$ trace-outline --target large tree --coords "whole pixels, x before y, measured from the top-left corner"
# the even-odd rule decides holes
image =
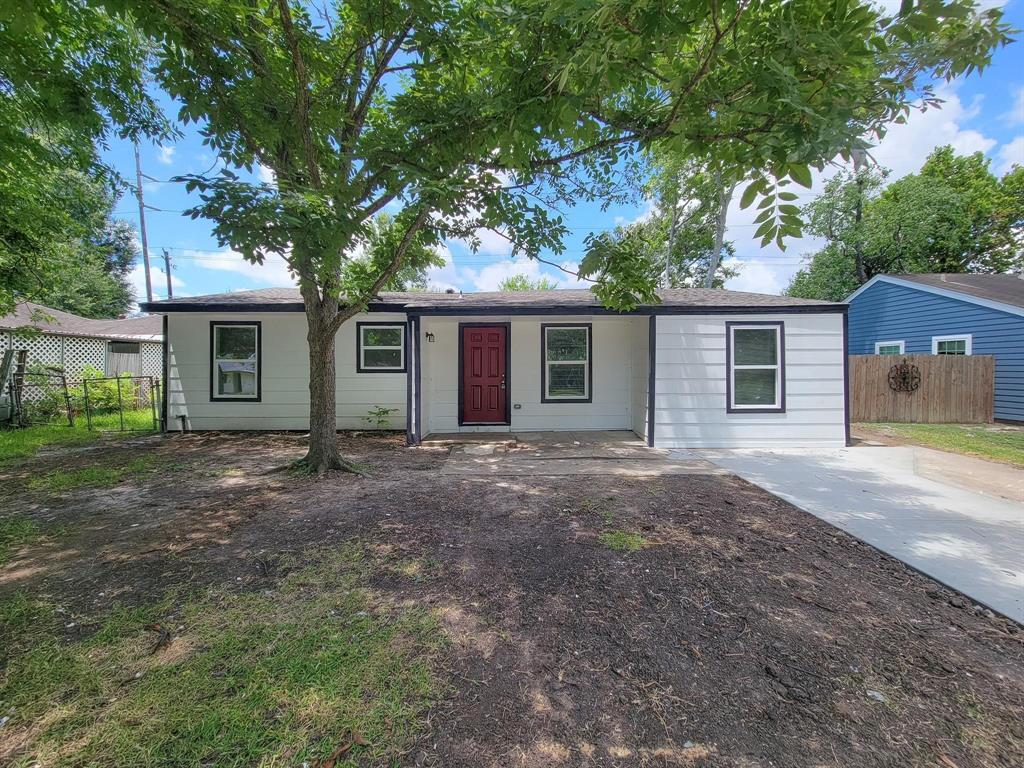
[[[798,231],[798,221],[775,198],[780,184],[805,181],[814,167],[906,114],[923,78],[955,76],[987,63],[991,49],[1009,39],[998,10],[977,14],[968,0],[905,2],[903,12],[889,19],[867,2],[744,0],[510,0],[337,0],[328,6],[281,0],[138,0],[126,6],[158,43],[156,79],[181,105],[180,118],[199,123],[208,143],[229,167],[263,165],[275,171],[277,186],[253,183],[232,172],[188,179],[202,199],[193,214],[213,220],[217,237],[256,263],[275,253],[287,259],[299,282],[306,310],[310,364],[310,446],[305,462],[316,471],[343,466],[335,440],[334,334],[411,260],[413,243],[433,245],[448,237],[472,238],[480,227],[501,230],[516,251],[534,257],[543,247],[559,251],[565,227],[550,205],[570,197],[599,199],[639,150],[659,145],[667,152],[715,165],[727,184],[756,173],[752,194],[769,199],[761,234],[773,239]],[[402,207],[394,219],[403,232],[388,261],[368,270],[355,255],[375,214],[394,201]],[[639,282],[613,261],[590,260],[587,271],[605,286],[624,285],[601,293],[610,306],[626,309],[652,293],[653,277]]]
[[[99,263],[83,257],[82,247],[97,246],[97,233],[104,222],[95,220],[115,191],[116,177],[100,160],[99,151],[110,137],[165,136],[168,128],[146,87],[146,45],[129,18],[109,13],[102,5],[84,0],[10,0],[0,4],[0,313],[7,312],[18,299],[44,299],[45,288],[69,279],[69,272],[78,269],[101,290]]]
[[[534,291],[553,290],[557,288],[557,283],[546,276],[542,275],[536,278],[531,278],[528,274],[518,273],[509,276],[501,280],[498,286],[498,290],[504,292],[513,292]]]
[[[810,257],[807,265],[796,274],[787,292],[798,297],[841,300],[875,274],[912,273],[1010,272],[1024,268],[1024,240],[1021,235],[1024,224],[1024,168],[1017,166],[1000,179],[990,171],[989,162],[981,152],[958,157],[948,145],[934,150],[920,171],[885,185],[886,171],[869,166],[837,175],[825,185],[823,193],[804,208],[808,232],[827,240],[824,248]]]
[[[734,267],[725,265],[724,260],[734,254],[733,244],[724,240],[725,217],[734,184],[724,182],[721,172],[695,162],[656,151],[651,159],[651,173],[644,186],[644,194],[652,208],[636,221],[587,238],[588,253],[583,261],[581,273],[598,277],[595,291],[612,301],[624,294],[634,294],[646,301],[657,302],[655,286],[678,288],[703,286],[721,288],[726,280],[738,274]]]

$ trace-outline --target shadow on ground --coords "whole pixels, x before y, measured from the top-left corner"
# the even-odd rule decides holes
[[[390,761],[406,766],[619,766],[1020,765],[1024,759],[1024,637],[1015,624],[982,613],[940,585],[734,476],[676,475],[636,478],[618,476],[476,477],[441,474],[448,449],[405,449],[399,439],[342,437],[343,451],[370,471],[368,479],[342,474],[314,480],[271,470],[302,454],[295,437],[203,435],[39,460],[0,479],[14,490],[4,507],[39,522],[45,535],[0,567],[0,594],[24,587],[61,605],[83,633],[111,606],[154,602],[170,588],[236,585],[239,590],[273,590],[278,560],[299,564],[317,552],[356,540],[384,564],[366,582],[380,603],[425,607],[438,617],[450,641],[441,668],[446,691],[412,741],[395,746]],[[112,489],[81,489],[56,497],[16,491],[28,477],[81,462],[119,460],[118,451],[153,454],[164,469]],[[616,548],[621,540],[638,543],[634,551]]]

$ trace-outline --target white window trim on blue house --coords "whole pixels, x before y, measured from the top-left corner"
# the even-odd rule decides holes
[[[965,341],[965,350],[964,354],[968,356],[972,355],[972,334],[954,334],[952,335],[933,336],[931,340],[931,347],[933,355],[939,354],[938,349],[939,342],[960,341]]]
[[[892,354],[901,355],[905,354],[905,340],[894,340],[892,341],[883,341],[875,342],[875,355],[884,354],[879,350],[883,347],[889,347],[894,346],[898,347],[898,352],[894,353],[887,353]]]
[[[1024,317],[1024,308],[1000,302],[973,296],[959,291],[941,288],[888,275],[875,275],[846,298],[845,303],[849,303],[862,293],[878,282],[884,282],[962,301],[1015,315]]]

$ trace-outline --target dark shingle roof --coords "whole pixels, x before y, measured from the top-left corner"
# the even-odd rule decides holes
[[[442,311],[449,309],[464,312],[468,310],[500,310],[559,309],[576,310],[587,309],[602,310],[602,304],[589,289],[561,289],[544,291],[454,293],[430,292],[384,292],[370,307],[381,309]],[[155,312],[196,311],[249,311],[294,309],[300,311],[303,303],[297,288],[271,288],[165,300],[143,305],[144,309]],[[658,290],[662,306],[680,308],[738,308],[765,309],[797,307],[842,307],[834,303],[783,296],[716,289],[690,288]]]
[[[152,315],[120,319],[94,319],[81,317],[64,311],[49,308],[29,302],[18,303],[13,312],[0,318],[0,329],[13,330],[26,327],[31,327],[43,332],[57,335],[137,341],[154,341],[158,342],[162,340],[162,318],[157,315]]]
[[[957,292],[973,297],[1024,308],[1024,280],[1017,275],[1001,274],[968,274],[929,273],[925,274],[910,274],[892,275],[896,278],[929,286]]]

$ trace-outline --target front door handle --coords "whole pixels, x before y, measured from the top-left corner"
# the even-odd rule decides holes
[[[506,378],[505,374],[502,374],[501,379],[500,388],[504,390],[506,387]]]

